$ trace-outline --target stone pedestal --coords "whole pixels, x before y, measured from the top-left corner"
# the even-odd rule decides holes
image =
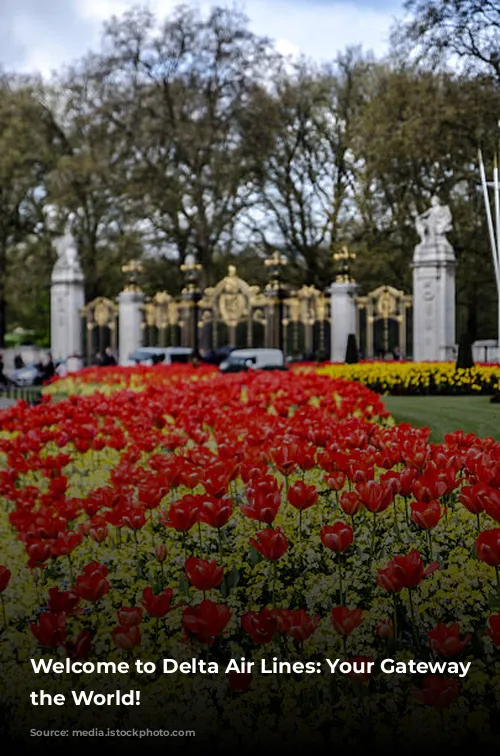
[[[345,360],[348,337],[350,333],[356,334],[356,305],[354,299],[357,289],[357,284],[353,282],[335,282],[330,286],[331,304],[331,351],[330,362],[344,362]]]
[[[142,322],[142,307],[144,303],[144,295],[142,291],[137,288],[123,290],[118,297],[119,311],[119,365],[125,365],[129,361],[130,354],[142,346],[143,330],[141,326]]]
[[[82,331],[81,310],[85,303],[84,294],[84,277],[78,258],[75,242],[70,233],[55,242],[58,253],[58,259],[53,270],[51,280],[51,353],[54,360],[67,358],[82,353]]]
[[[446,361],[455,359],[455,274],[456,262],[452,246],[444,237],[429,241],[424,241],[415,248],[413,266],[413,360],[418,361]]]

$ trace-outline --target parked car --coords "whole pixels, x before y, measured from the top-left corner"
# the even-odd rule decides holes
[[[36,363],[31,363],[21,368],[11,371],[8,377],[11,385],[18,387],[29,387],[39,385],[41,385],[46,379],[44,371],[40,369],[40,362]],[[56,360],[54,363],[55,375],[60,375],[66,363],[66,360]]]
[[[132,366],[139,364],[145,365],[183,363],[187,363],[191,360],[193,349],[185,347],[142,347],[133,352],[130,356],[126,364]]]
[[[226,360],[231,352],[236,348],[232,346],[223,346],[211,350],[202,356],[202,361],[208,364],[219,366],[222,362]]]
[[[231,352],[226,360],[221,363],[219,368],[221,372],[226,373],[238,372],[251,369],[274,370],[287,370],[283,350],[277,349],[257,348],[255,349],[237,349]]]

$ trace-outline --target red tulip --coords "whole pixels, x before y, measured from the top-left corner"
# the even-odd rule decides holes
[[[500,646],[500,614],[492,615],[488,618],[487,623],[487,634],[492,640],[495,646]]]
[[[74,641],[68,640],[65,645],[67,655],[72,659],[86,659],[92,647],[92,636],[90,630],[83,630],[78,635]]]
[[[64,645],[66,637],[66,616],[62,613],[55,614],[50,612],[46,612],[39,615],[37,624],[30,623],[30,630],[39,643],[43,646],[49,648],[54,648]]]
[[[269,474],[263,475],[259,473],[246,488],[246,496],[249,504],[241,507],[241,511],[246,517],[263,523],[270,524],[274,521],[280,507],[282,486],[279,486],[275,477]]]
[[[11,576],[11,571],[4,566],[0,566],[0,593],[2,593],[6,588],[10,580]]]
[[[361,609],[350,609],[345,606],[336,606],[331,611],[331,619],[334,629],[340,634],[346,636],[350,635],[363,621],[362,617],[363,613]]]
[[[339,499],[339,503],[340,507],[345,514],[349,516],[354,516],[363,506],[363,504],[357,492],[358,491],[344,491],[341,495]]]
[[[224,496],[227,492],[231,474],[231,472],[224,463],[213,463],[205,473],[202,481],[206,491],[209,496],[213,496],[217,498]]]
[[[205,600],[195,607],[187,607],[183,613],[182,623],[185,631],[193,636],[202,643],[210,642],[210,639],[221,634],[225,628],[231,616],[231,612],[229,608],[223,604],[216,604],[209,600]]]
[[[473,514],[479,514],[483,511],[483,507],[480,494],[485,488],[484,484],[480,483],[474,484],[476,485],[462,487],[458,496],[459,501],[465,506],[467,510]]]
[[[459,689],[459,684],[458,679],[439,676],[431,674],[424,678],[421,688],[413,693],[414,699],[420,703],[439,709],[448,708],[458,695]]]
[[[26,545],[26,551],[29,557],[28,566],[31,570],[36,567],[41,567],[51,555],[51,544],[43,541],[38,541]]]
[[[200,503],[198,511],[198,521],[202,522],[214,528],[221,528],[225,526],[232,514],[233,503],[230,496],[223,496],[218,498],[200,497]]]
[[[397,593],[401,591],[404,586],[401,573],[398,569],[393,560],[391,560],[385,569],[378,569],[377,572],[376,582],[382,589],[390,593]]]
[[[60,591],[58,587],[54,587],[49,590],[49,598],[47,602],[47,608],[49,612],[54,614],[63,613],[67,615],[70,615],[78,613],[78,609],[77,609],[80,599],[73,591]]]
[[[297,457],[299,453],[299,449],[298,444],[291,442],[285,442],[272,449],[270,453],[273,461],[277,468],[284,476],[288,476],[298,466],[297,461]]]
[[[260,645],[270,643],[278,629],[278,622],[274,614],[267,609],[263,609],[259,612],[249,611],[242,616],[241,623],[243,628],[252,638],[254,642]]]
[[[113,629],[112,633],[111,633],[115,646],[124,650],[129,651],[139,645],[141,639],[140,630],[136,623],[131,625],[119,626]]]
[[[123,515],[122,522],[123,520],[123,525],[129,528],[134,531],[137,531],[143,528],[146,523],[146,515],[144,510],[129,506]]]
[[[120,626],[124,626],[139,625],[142,621],[143,610],[138,607],[122,607],[116,612],[117,616],[118,622]]]
[[[411,502],[411,518],[421,529],[429,530],[435,527],[441,518],[442,514],[441,507],[438,501],[434,500],[429,501]]]
[[[206,591],[211,589],[220,585],[222,581],[224,572],[224,567],[218,567],[215,560],[209,561],[202,559],[193,557],[189,557],[184,564],[186,577],[193,586],[199,590]]]
[[[160,543],[162,544],[157,544],[155,548],[155,557],[159,563],[163,563],[165,561],[167,554],[167,549],[165,543]]]
[[[500,566],[500,527],[488,530],[482,531],[477,538],[475,543],[477,558],[491,566]]]
[[[460,627],[459,623],[455,623],[448,625],[440,623],[437,627],[427,633],[430,647],[434,652],[440,656],[447,658],[451,657],[461,652],[469,642],[471,635],[467,635],[464,640],[460,640]]]
[[[376,630],[377,633],[381,638],[386,640],[394,637],[394,627],[392,619],[388,618],[389,619],[382,620],[377,623]]]
[[[261,555],[270,560],[276,560],[282,557],[288,547],[288,543],[284,533],[278,527],[274,529],[269,528],[264,530],[257,531],[255,538],[249,538],[251,544]]]
[[[487,486],[483,486],[479,493],[479,498],[483,508],[489,516],[497,522],[500,522],[500,490]]]
[[[332,471],[324,475],[324,480],[327,486],[328,486],[333,490],[338,492],[344,487],[346,480],[346,474],[342,471]]]
[[[243,692],[248,689],[253,679],[253,674],[250,672],[240,672],[232,671],[228,673],[228,678],[229,684],[232,690],[236,692]]]
[[[316,629],[319,623],[320,615],[315,615],[312,619],[305,610],[300,609],[298,610],[289,610],[286,612],[285,627],[285,633],[297,641],[302,642],[308,639]]]
[[[436,562],[432,562],[425,571],[421,556],[418,551],[414,550],[405,556],[397,556],[390,560],[386,568],[382,570],[378,569],[377,583],[380,587],[389,592],[398,592],[404,588],[413,588],[417,586],[423,578],[433,573],[440,565]]]
[[[101,599],[105,595],[109,593],[110,588],[109,583],[106,579],[107,569],[104,565],[94,561],[84,567],[82,571],[82,575],[78,576],[76,580],[75,592],[79,597],[89,601],[95,602]]]
[[[360,499],[368,511],[372,513],[379,513],[388,508],[392,501],[393,497],[393,491],[390,482],[382,482],[374,480],[370,480],[360,483],[356,487]]]
[[[343,522],[339,521],[331,525],[327,525],[322,528],[320,536],[324,546],[336,553],[342,553],[353,543],[353,527]]]
[[[178,501],[171,504],[167,518],[163,512],[160,516],[160,522],[164,525],[182,532],[188,532],[197,520],[198,514],[199,500],[197,496],[188,494]]]
[[[81,543],[83,539],[82,533],[67,531],[58,535],[57,539],[53,545],[51,551],[53,556],[61,556],[70,555]]]
[[[170,587],[165,589],[160,593],[155,595],[151,587],[147,587],[143,590],[141,603],[150,616],[163,618],[172,608],[171,603],[173,595],[173,591]]]
[[[374,661],[370,657],[362,656],[355,656],[347,660],[353,667],[351,672],[347,673],[347,677],[354,683],[359,684],[367,684],[370,680],[374,672],[368,670],[370,669],[369,664]]]
[[[108,530],[107,526],[104,522],[102,525],[95,525],[89,529],[88,534],[96,543],[101,543],[107,538],[108,534]]]
[[[302,481],[298,481],[289,487],[288,492],[288,500],[291,505],[298,510],[302,511],[316,504],[318,500],[318,491],[314,485],[308,485]]]

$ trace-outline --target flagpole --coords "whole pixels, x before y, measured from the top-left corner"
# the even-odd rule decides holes
[[[498,316],[498,347],[500,350],[500,192],[497,156],[495,155],[494,182],[493,180],[495,203],[495,218],[497,233],[497,238],[495,238],[495,232],[491,210],[488,191],[488,187],[481,150],[478,150],[481,182],[483,190],[488,228],[495,272],[495,276],[497,288]]]
[[[496,251],[498,267],[500,271],[500,199],[499,176],[498,156],[495,152],[494,159],[494,172],[493,176],[494,190],[495,216],[496,226]]]

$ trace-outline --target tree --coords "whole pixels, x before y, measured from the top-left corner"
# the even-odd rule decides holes
[[[407,0],[404,7],[413,17],[405,24],[398,24],[393,33],[393,42],[396,49],[405,59],[410,49],[417,50],[418,57],[433,65],[437,62],[447,62],[457,57],[465,70],[488,72],[500,83],[500,6],[497,0]]]
[[[332,278],[331,249],[342,235],[346,217],[345,210],[353,180],[350,150],[352,124],[361,100],[361,88],[365,64],[356,50],[349,50],[332,65],[320,69],[302,60],[291,70],[281,69],[274,83],[274,103],[271,112],[271,136],[273,147],[259,182],[259,205],[252,217],[251,229],[269,250],[276,244],[289,259],[303,282],[321,287]]]
[[[206,20],[195,10],[180,6],[159,29],[152,14],[134,11],[112,21],[106,31],[107,54],[100,59],[100,81],[107,92],[107,117],[128,150],[122,159],[121,196],[138,222],[147,220],[149,231],[148,243],[165,255],[183,262],[190,251],[203,267],[204,284],[212,280],[212,262],[217,255],[231,249],[235,243],[235,226],[252,199],[253,183],[261,165],[265,144],[259,141],[259,113],[248,110],[256,85],[265,75],[273,52],[269,42],[248,31],[246,18],[235,11],[213,8]]]
[[[52,84],[46,95],[48,104],[61,144],[61,149],[56,163],[47,178],[47,205],[56,209],[56,223],[61,229],[68,218],[71,222],[71,229],[75,237],[85,278],[86,298],[91,299],[97,296],[114,296],[121,289],[123,278],[120,270],[123,262],[142,255],[142,237],[132,218],[126,202],[120,195],[122,166],[126,158],[123,138],[110,119],[106,91],[102,86],[100,74],[102,62],[98,56],[90,55],[61,74]]]
[[[358,253],[354,274],[366,290],[384,282],[407,291],[411,290],[411,265],[414,248],[418,241],[414,225],[414,215],[426,209],[434,193],[451,206],[454,221],[450,240],[458,257],[457,288],[460,326],[468,329],[473,338],[494,327],[494,304],[489,308],[484,305],[493,294],[491,260],[477,176],[477,148],[480,141],[492,145],[500,103],[500,93],[488,77],[459,78],[448,74],[407,68],[395,69],[386,65],[378,65],[372,70],[371,95],[360,112],[353,148],[359,179],[356,190],[358,217],[352,225],[351,248]]]
[[[50,114],[42,103],[39,82],[16,76],[0,75],[0,347],[4,346],[9,267],[17,254],[22,254],[19,244],[40,234],[44,230],[45,220],[43,209],[45,179],[54,162],[55,135]],[[18,296],[28,297],[28,291],[24,289],[21,278],[21,286],[17,286]]]

